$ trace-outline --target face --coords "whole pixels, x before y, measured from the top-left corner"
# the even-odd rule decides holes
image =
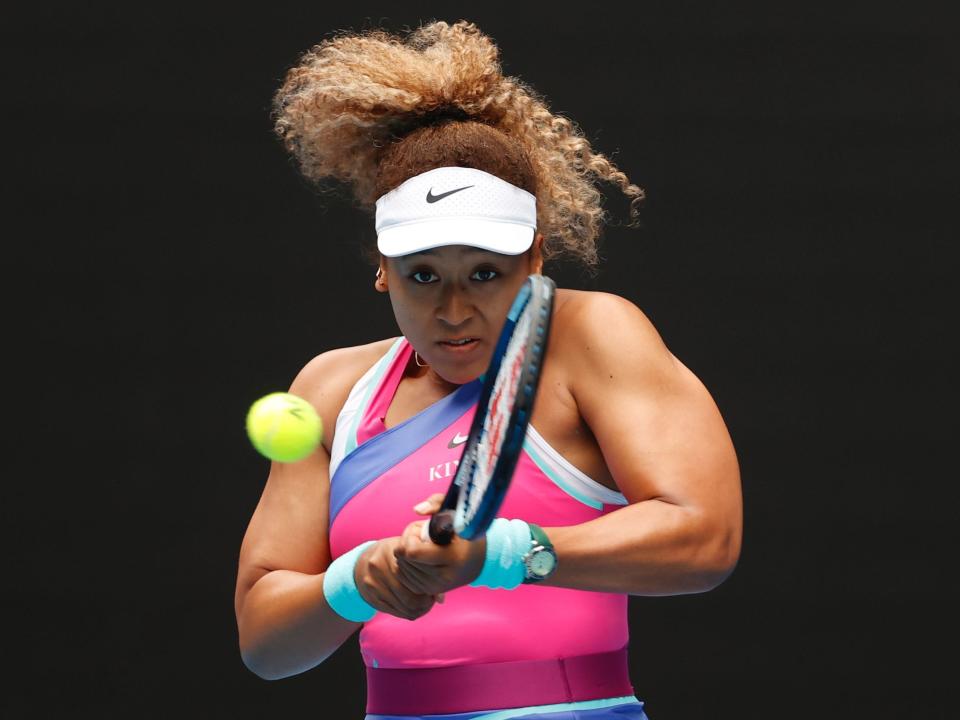
[[[432,371],[448,382],[460,385],[473,380],[486,370],[512,301],[529,274],[541,272],[542,265],[539,249],[541,240],[538,236],[531,250],[514,257],[464,245],[447,246],[396,258],[383,258],[384,282],[378,289],[388,288],[398,326]]]

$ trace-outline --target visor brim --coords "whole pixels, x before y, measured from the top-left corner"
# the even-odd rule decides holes
[[[428,220],[398,225],[381,230],[378,236],[378,248],[381,254],[387,257],[397,257],[449,245],[466,245],[506,255],[519,255],[530,248],[534,239],[535,229],[527,225],[482,219],[448,218],[435,218]]]

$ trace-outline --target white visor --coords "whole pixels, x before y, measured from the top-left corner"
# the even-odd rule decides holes
[[[484,171],[460,167],[442,167],[414,176],[377,200],[375,226],[378,236],[378,249],[385,257],[395,257],[446,245],[467,245],[509,255],[521,254],[531,246],[536,228],[536,201],[534,195]]]

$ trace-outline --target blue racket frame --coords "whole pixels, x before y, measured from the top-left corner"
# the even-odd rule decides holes
[[[478,401],[477,408],[458,468],[439,512],[431,518],[429,533],[435,543],[443,545],[450,543],[454,532],[469,541],[482,536],[492,523],[504,500],[520,454],[533,408],[550,330],[555,285],[551,279],[540,275],[530,275],[520,289],[508,313],[489,366],[483,377],[484,382]],[[535,303],[533,320],[535,337],[527,350],[515,399],[502,446],[487,488],[472,518],[460,528],[456,525],[455,516],[461,494],[469,494],[476,461],[477,448],[483,437],[486,412],[505,353],[521,314],[530,303]]]

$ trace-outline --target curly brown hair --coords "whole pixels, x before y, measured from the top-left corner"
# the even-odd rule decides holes
[[[614,183],[630,200],[630,219],[635,220],[644,192],[602,154],[596,153],[571,120],[551,114],[543,98],[517,78],[502,76],[498,47],[473,24],[462,20],[452,25],[441,21],[425,25],[403,37],[378,30],[336,36],[311,48],[289,72],[274,98],[275,130],[308,179],[319,184],[328,178],[349,184],[360,205],[372,211],[378,197],[411,177],[435,168],[453,165],[484,170],[533,193],[537,198],[538,229],[544,236],[544,257],[569,254],[592,268],[597,264],[597,239],[605,217],[598,180]]]

